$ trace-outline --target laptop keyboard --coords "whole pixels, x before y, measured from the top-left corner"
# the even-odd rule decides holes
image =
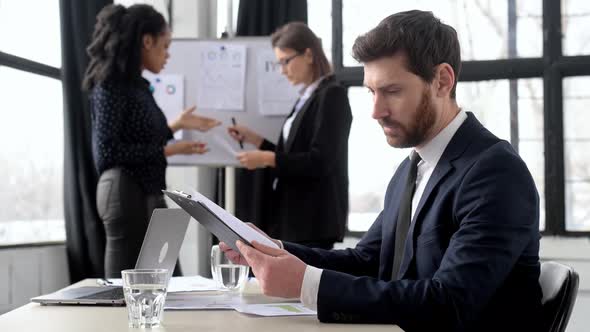
[[[94,299],[101,300],[120,299],[124,298],[124,294],[123,289],[122,287],[114,287],[104,291],[91,294],[80,297],[80,299]]]

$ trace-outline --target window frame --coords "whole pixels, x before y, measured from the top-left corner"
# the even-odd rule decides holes
[[[570,231],[566,229],[564,136],[563,123],[563,78],[568,77],[590,75],[590,55],[567,56],[563,54],[561,25],[562,21],[561,1],[542,0],[542,15],[543,53],[541,57],[525,58],[513,58],[493,60],[471,60],[462,62],[462,70],[458,80],[462,82],[505,79],[514,80],[526,78],[541,78],[543,82],[544,129],[545,229],[541,234],[574,237],[590,237],[590,231]],[[347,87],[363,85],[363,70],[362,66],[348,67],[343,66],[343,4],[343,0],[332,0],[332,60],[335,76]],[[509,24],[515,17],[516,0],[508,0]],[[365,233],[347,230],[347,236],[360,237]],[[516,44],[515,35],[511,37],[509,31],[510,43]]]

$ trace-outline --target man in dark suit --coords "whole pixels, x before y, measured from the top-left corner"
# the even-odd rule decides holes
[[[395,323],[406,331],[535,331],[535,322],[540,311],[541,291],[539,284],[539,199],[533,180],[525,164],[508,142],[498,139],[478,122],[474,115],[461,110],[455,101],[456,78],[460,70],[460,49],[455,29],[442,23],[429,12],[409,11],[390,16],[368,33],[357,38],[353,50],[354,57],[364,64],[364,83],[373,95],[373,116],[382,127],[388,143],[395,148],[413,147],[410,156],[397,169],[387,189],[383,210],[369,230],[354,249],[332,250],[311,249],[285,242],[282,249],[273,249],[254,242],[254,248],[238,243],[241,255],[223,247],[230,259],[251,265],[265,295],[300,297],[304,304],[317,309],[319,321],[354,323]]]

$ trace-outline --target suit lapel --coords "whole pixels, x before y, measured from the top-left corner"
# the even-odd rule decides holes
[[[285,151],[285,141],[283,137],[283,132],[285,124],[285,123],[289,117],[291,117],[295,111],[295,104],[292,109],[288,116],[286,117],[284,122],[283,123],[281,131],[279,135],[279,139],[277,145],[277,151]],[[296,103],[297,103],[299,99],[298,99]]]
[[[403,186],[394,186],[395,189],[388,200],[387,209],[383,215],[383,218],[387,218],[387,220],[383,220],[382,227],[383,227],[382,232],[383,236],[382,243],[386,244],[382,250],[383,263],[381,265],[381,269],[380,278],[383,280],[390,280],[392,272],[394,251],[395,233],[399,209],[401,202],[403,191]],[[406,158],[399,167],[396,173],[399,174],[408,174],[409,158]],[[405,176],[397,181],[401,183],[405,184],[406,180]]]
[[[402,277],[406,273],[410,263],[414,256],[414,249],[415,235],[414,231],[418,223],[422,221],[422,218],[418,218],[422,209],[424,206],[424,202],[427,201],[433,190],[440,182],[453,168],[449,161],[443,164],[439,161],[430,178],[425,189],[412,219],[406,240],[404,251],[404,258],[401,264],[399,273]]]
[[[300,110],[296,115],[291,127],[289,134],[285,143],[285,152],[289,152],[293,144],[294,139],[301,124],[304,115],[309,108],[311,101],[315,98],[317,89],[304,104]]]
[[[285,152],[289,152],[292,147],[294,139],[302,123],[302,120],[306,112],[310,109],[310,105],[317,96],[321,89],[325,87],[327,83],[332,81],[332,77],[326,77],[319,83],[318,87],[314,90],[312,94],[306,101],[302,106],[300,110],[297,114],[292,124],[289,134],[285,143]],[[294,112],[295,108],[294,108],[292,113]]]
[[[465,121],[459,128],[449,143],[432,173],[425,188],[415,212],[410,227],[404,250],[404,258],[401,264],[399,275],[403,278],[407,271],[410,264],[414,257],[414,244],[418,234],[415,234],[415,230],[422,221],[421,214],[433,191],[442,183],[444,178],[454,169],[452,162],[461,156],[468,146],[472,141],[472,137],[477,130],[483,128],[475,118],[472,113],[468,112],[468,117]]]

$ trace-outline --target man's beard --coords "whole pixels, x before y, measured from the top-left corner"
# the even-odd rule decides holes
[[[405,126],[397,122],[394,124],[399,127],[401,132],[406,135],[404,135],[399,142],[389,142],[390,145],[397,148],[406,148],[418,146],[424,143],[427,138],[428,133],[433,126],[436,120],[435,112],[432,104],[428,87],[425,87],[423,93],[420,103],[417,108],[417,111],[414,118],[410,124]]]

